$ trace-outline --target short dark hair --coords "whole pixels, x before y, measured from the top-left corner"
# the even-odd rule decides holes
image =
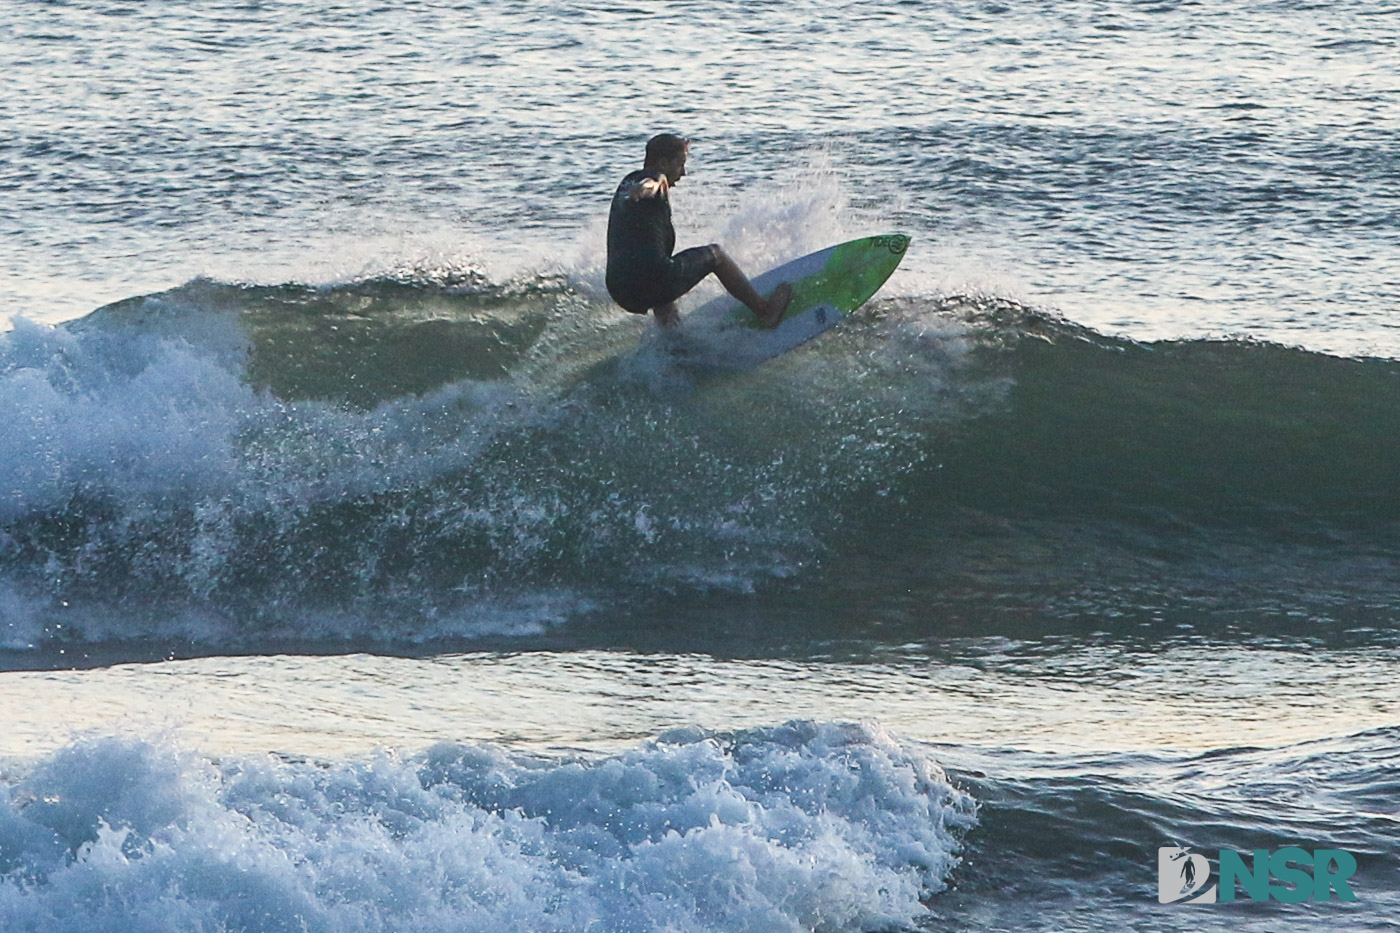
[[[690,144],[688,139],[674,134],[662,133],[651,138],[646,145],[646,163],[651,164],[677,157],[687,152]]]

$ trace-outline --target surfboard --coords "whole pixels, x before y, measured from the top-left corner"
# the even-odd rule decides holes
[[[783,282],[791,283],[794,295],[778,327],[762,329],[752,312],[726,293],[683,316],[680,329],[690,350],[683,355],[701,363],[728,368],[749,368],[787,352],[830,329],[867,302],[878,291],[898,267],[911,242],[907,235],[894,233],[861,238],[820,250],[767,271],[751,280],[760,294],[767,294]]]

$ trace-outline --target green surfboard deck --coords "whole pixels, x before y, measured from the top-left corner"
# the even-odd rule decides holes
[[[747,368],[790,350],[830,328],[868,301],[884,284],[900,264],[911,242],[908,235],[893,233],[862,238],[823,249],[770,270],[752,280],[755,288],[764,295],[784,282],[792,283],[793,297],[778,327],[762,329],[752,312],[726,294],[683,316],[681,330],[710,348],[711,353],[692,353],[698,361],[728,368]]]

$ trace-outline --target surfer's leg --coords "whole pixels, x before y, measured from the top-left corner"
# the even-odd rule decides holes
[[[790,283],[782,283],[766,298],[758,294],[747,277],[721,247],[716,244],[709,246],[716,256],[715,273],[726,290],[755,313],[761,325],[768,328],[776,327],[791,299],[792,291]]]
[[[658,325],[667,328],[675,327],[679,323],[678,308],[676,302],[672,302],[659,306],[653,309],[654,316]]]

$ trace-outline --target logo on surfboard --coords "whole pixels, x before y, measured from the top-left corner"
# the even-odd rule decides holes
[[[888,248],[893,255],[901,255],[909,248],[910,238],[903,235],[880,235],[871,238],[871,244],[876,247]]]

